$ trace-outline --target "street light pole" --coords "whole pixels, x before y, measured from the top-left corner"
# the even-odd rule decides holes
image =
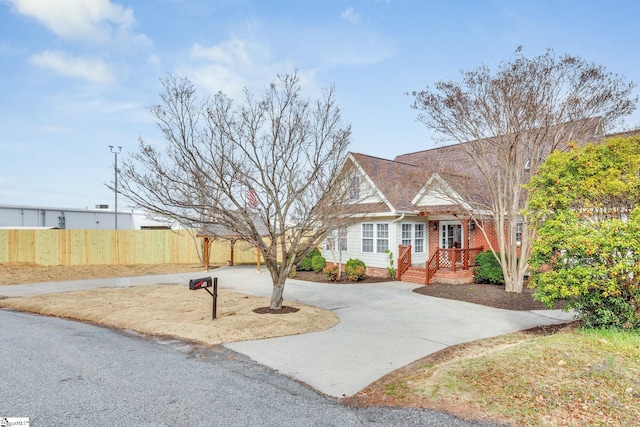
[[[115,158],[114,167],[114,182],[115,204],[115,230],[119,229],[118,228],[118,165],[117,161],[118,155],[121,151],[122,147],[118,145],[117,150],[114,146],[110,145],[109,147]]]

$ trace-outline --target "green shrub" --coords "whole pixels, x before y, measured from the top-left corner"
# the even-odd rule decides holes
[[[345,268],[345,274],[348,280],[352,282],[356,282],[362,280],[364,277],[366,269],[367,268],[359,265],[358,266]]]
[[[491,251],[486,251],[478,254],[475,259],[475,275],[477,283],[486,283],[500,285],[505,285],[502,269],[496,258]],[[496,255],[500,256],[498,252]]]
[[[325,258],[320,255],[316,255],[318,256],[313,257],[311,261],[313,271],[317,272],[315,273],[320,273],[325,267],[326,266],[326,262]]]
[[[329,281],[337,281],[339,271],[338,266],[334,265],[330,265],[332,266],[327,266],[321,271],[325,274]]]
[[[573,267],[533,273],[531,286],[537,291],[534,295],[535,300],[542,302],[550,308],[558,301],[565,301],[565,310],[574,310],[585,328],[640,329],[640,312],[638,308],[640,297],[640,289],[631,281],[625,280],[629,277],[627,272],[623,270],[623,277],[621,281],[616,280],[616,269],[599,265],[577,265]]]
[[[346,264],[345,267],[355,267],[359,266],[366,267],[364,262],[358,259],[349,259]]]
[[[385,252],[388,253],[389,257],[389,266],[387,267],[386,268],[388,276],[393,280],[395,280],[397,271],[395,267],[394,268],[394,263],[393,252],[387,249]]]
[[[314,257],[319,256],[321,255],[320,251],[318,248],[314,248],[308,255],[299,262],[297,264],[297,270],[300,271],[309,271],[313,270],[313,268],[312,261]]]
[[[344,271],[346,276],[349,281],[356,282],[362,280],[364,277],[366,269],[365,263],[358,259],[349,259],[346,264]]]

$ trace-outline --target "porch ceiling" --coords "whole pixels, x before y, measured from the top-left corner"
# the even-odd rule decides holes
[[[416,208],[419,210],[419,216],[430,216],[447,215],[451,215],[458,218],[465,219],[471,218],[470,217],[469,213],[463,208],[457,205],[433,205],[435,206],[419,207]]]

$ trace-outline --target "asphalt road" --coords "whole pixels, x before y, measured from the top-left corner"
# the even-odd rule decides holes
[[[124,332],[66,320],[0,310],[0,417],[30,417],[31,427],[56,425],[91,426],[376,426],[464,426],[474,425],[437,412],[405,409],[374,408],[356,409],[349,408],[235,352],[220,346],[212,348],[179,341],[144,337],[132,332]]]

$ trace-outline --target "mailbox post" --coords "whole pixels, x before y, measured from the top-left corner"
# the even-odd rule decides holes
[[[212,279],[210,276],[205,278],[193,279],[189,280],[189,290],[195,290],[204,289],[212,296],[213,300],[212,315],[212,319],[215,320],[217,316],[217,277]],[[213,286],[213,293],[208,289]]]

